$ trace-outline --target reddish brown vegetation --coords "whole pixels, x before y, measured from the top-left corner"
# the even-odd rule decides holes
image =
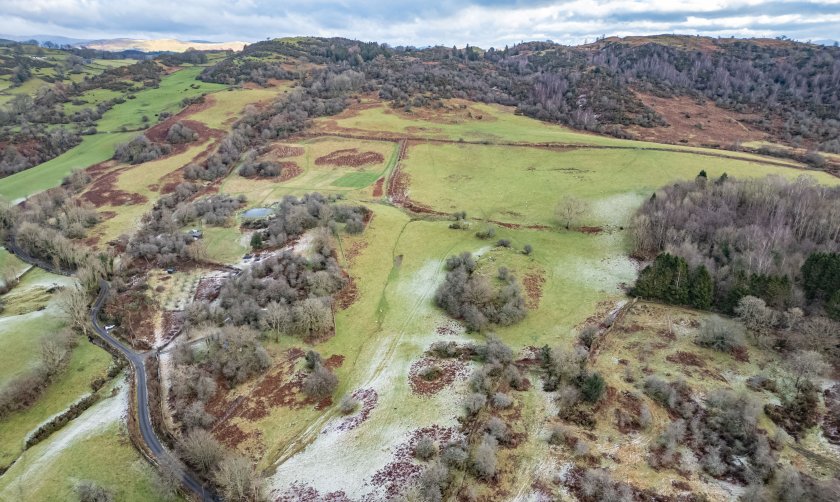
[[[687,144],[699,146],[730,147],[736,142],[758,141],[766,138],[766,134],[752,129],[748,126],[752,122],[763,118],[757,115],[741,114],[718,107],[712,101],[704,100],[699,101],[690,97],[660,97],[647,94],[637,93],[642,102],[654,110],[664,118],[668,125],[660,127],[645,127],[633,126],[626,129],[637,137],[649,141]]]
[[[371,412],[375,407],[378,401],[378,395],[376,391],[372,389],[358,389],[352,393],[352,397],[360,402],[360,409],[352,416],[346,418],[335,427],[340,431],[347,431],[355,429],[369,418]]]
[[[365,241],[360,240],[355,242],[344,251],[345,258],[351,265],[355,260],[369,244]],[[367,220],[367,214],[366,217]]]
[[[328,165],[340,167],[360,167],[369,164],[374,164],[384,162],[384,156],[377,152],[370,151],[361,153],[355,148],[350,149],[345,149],[337,150],[325,156],[319,157],[315,160],[315,165]]]
[[[202,277],[199,281],[194,297],[194,301],[212,302],[218,297],[225,278],[218,276],[212,276],[210,277]]]
[[[840,384],[836,384],[823,392],[827,412],[823,420],[822,427],[824,435],[829,442],[836,445],[840,445],[840,413],[837,412],[840,410]]]
[[[286,490],[278,495],[275,501],[278,502],[352,502],[343,491],[330,492],[323,495],[317,490],[310,486],[295,482]]]
[[[670,362],[685,365],[701,368],[705,367],[705,363],[697,354],[681,351],[679,351],[667,356],[666,360]]]
[[[414,452],[418,441],[423,437],[430,437],[440,445],[459,438],[460,434],[454,428],[445,428],[435,425],[414,430],[408,439],[395,449],[393,460],[373,475],[370,483],[385,490],[386,499],[393,498],[402,492],[402,490],[416,478],[422,470],[421,466],[414,462]]]
[[[383,193],[384,178],[379,178],[374,185],[373,190],[373,197],[380,197],[384,194]]]
[[[538,309],[542,293],[543,284],[545,283],[545,279],[541,273],[528,273],[523,278],[523,285],[524,285],[527,297],[526,306],[529,310]]]
[[[349,280],[345,287],[335,295],[336,307],[340,310],[345,310],[351,306],[358,299],[358,289],[353,278],[348,276]]]
[[[106,205],[117,206],[142,204],[147,202],[148,200],[145,196],[120,189],[116,186],[119,176],[123,172],[129,168],[120,168],[111,171],[96,178],[85,193],[80,197],[97,207],[101,207]]]
[[[185,320],[183,312],[179,311],[166,311],[163,313],[162,338],[162,342],[164,345],[168,343],[180,333],[183,327]]]
[[[598,234],[603,232],[603,228],[598,226],[582,226],[575,229],[578,231],[587,234]]]
[[[286,145],[278,145],[272,149],[272,153],[278,158],[296,157],[304,154],[305,150],[303,147]]]
[[[435,394],[458,379],[466,378],[468,369],[466,363],[458,359],[448,359],[442,360],[429,357],[425,357],[413,363],[410,369],[409,376],[410,383],[413,393],[419,395],[431,395]],[[424,377],[421,373],[425,370],[431,368],[438,368],[433,378]]]

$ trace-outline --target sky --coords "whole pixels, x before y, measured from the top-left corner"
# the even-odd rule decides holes
[[[676,1],[654,0],[482,0],[440,1],[372,0],[364,2],[345,0],[146,0],[0,0],[0,33],[8,35],[55,35],[89,40],[104,38],[177,38],[183,40],[240,41],[251,42],[269,38],[300,35],[335,36],[400,45],[476,45],[484,48],[501,47],[528,40],[552,40],[560,43],[575,44],[591,41],[600,36],[620,36],[671,33],[745,37],[774,37],[783,35],[800,41],[840,39],[840,0],[692,0]]]

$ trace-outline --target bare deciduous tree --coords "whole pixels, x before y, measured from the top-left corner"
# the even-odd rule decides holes
[[[580,218],[588,212],[589,206],[588,202],[573,196],[567,195],[562,198],[555,208],[555,216],[561,225],[568,229],[573,225],[579,224]]]

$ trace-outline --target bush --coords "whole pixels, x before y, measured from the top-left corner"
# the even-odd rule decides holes
[[[564,426],[554,424],[549,429],[549,434],[547,440],[549,444],[556,445],[561,445],[565,443],[568,433]]]
[[[339,408],[340,412],[344,415],[348,415],[354,413],[360,404],[358,399],[350,395],[346,395],[342,400]]]
[[[498,447],[497,442],[492,436],[485,435],[482,441],[474,451],[471,466],[473,473],[479,478],[486,480],[490,480],[495,476],[497,468],[497,462],[496,455]]]
[[[224,456],[225,452],[224,446],[220,444],[210,432],[202,429],[194,429],[179,441],[179,450],[183,459],[192,466],[199,472],[203,474],[208,474],[215,469]]]
[[[498,392],[493,395],[492,402],[493,406],[497,408],[509,408],[513,403],[513,399],[509,395],[502,393]]]
[[[448,466],[455,468],[461,468],[465,466],[468,458],[468,453],[463,445],[456,443],[451,443],[444,447],[441,453],[441,461]]]
[[[152,143],[146,136],[141,135],[127,143],[117,144],[113,158],[118,161],[133,164],[137,164],[155,160],[169,153],[172,149],[167,145]]]
[[[469,415],[475,415],[485,406],[486,402],[486,398],[484,394],[472,393],[467,396],[464,401],[464,407],[468,414]]]
[[[428,460],[434,457],[438,452],[437,446],[432,438],[428,436],[423,436],[417,442],[414,453],[416,457],[422,460]]]
[[[305,379],[303,385],[303,389],[306,394],[311,397],[321,399],[328,397],[333,393],[338,384],[338,379],[329,369],[319,364]]]
[[[85,480],[77,483],[75,490],[80,502],[111,502],[115,499],[113,493],[100,486],[94,481]]]
[[[713,316],[702,321],[697,335],[694,342],[701,346],[724,352],[730,352],[735,348],[743,345],[744,341],[744,337],[738,326],[728,323],[718,316]]]
[[[523,254],[528,255],[532,254],[533,250],[533,249],[532,245],[528,244],[526,244],[523,249]]]
[[[592,373],[583,379],[580,387],[583,398],[590,403],[594,403],[600,400],[606,388],[606,384],[603,378],[597,373]]]
[[[521,321],[526,314],[525,302],[518,284],[511,276],[500,289],[495,290],[486,277],[475,274],[476,264],[470,253],[463,253],[462,255],[448,258],[446,264],[447,274],[444,282],[435,293],[435,303],[454,318],[463,320],[469,330],[478,332],[489,324],[510,325]]]
[[[494,238],[496,234],[495,228],[491,226],[487,226],[484,230],[480,231],[475,234],[479,239],[485,240]]]
[[[181,122],[177,122],[169,128],[166,137],[166,141],[171,144],[180,144],[189,143],[198,140],[198,134],[193,130]]]

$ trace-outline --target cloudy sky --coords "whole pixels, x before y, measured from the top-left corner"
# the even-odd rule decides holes
[[[753,36],[772,37],[783,35],[800,40],[840,39],[840,0],[693,0],[675,1],[653,0],[447,0],[436,2],[425,0],[373,0],[365,2],[346,0],[33,0],[0,0],[0,33],[10,35],[57,35],[85,39],[121,37],[224,41],[233,40],[254,41],[270,37],[304,35],[337,36],[385,42],[395,45],[473,45],[498,47],[524,40],[552,40],[564,43],[579,43],[599,36],[674,33],[745,37]]]

